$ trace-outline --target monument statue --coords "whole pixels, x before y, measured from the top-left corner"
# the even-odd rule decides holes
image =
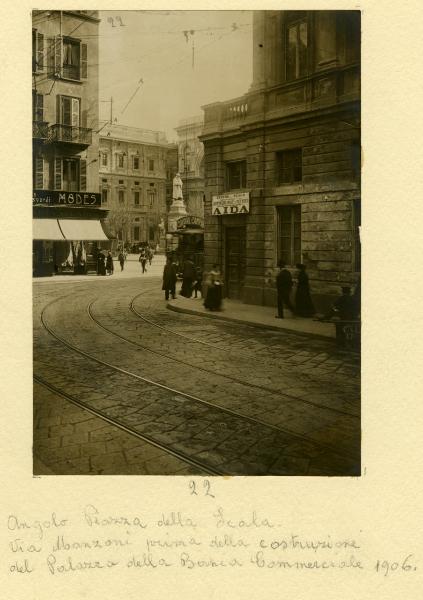
[[[158,225],[158,228],[161,236],[164,232],[165,228],[164,220],[162,217]]]
[[[182,180],[179,173],[177,173],[174,178],[173,181],[173,199],[176,200],[180,199],[183,200],[182,188],[183,184]]]

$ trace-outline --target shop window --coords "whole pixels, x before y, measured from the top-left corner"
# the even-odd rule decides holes
[[[286,184],[290,184],[302,181],[302,149],[295,149],[278,152],[276,156],[277,176],[277,185]]]
[[[36,73],[44,70],[44,35],[36,30],[34,29],[32,32],[32,72]]]
[[[134,191],[133,197],[134,199],[134,204],[135,206],[139,206],[140,202],[140,192],[138,191]]]
[[[226,191],[241,189],[246,188],[246,160],[241,161],[226,163]]]
[[[353,247],[353,268],[354,272],[361,272],[361,243],[360,238],[361,216],[361,201],[358,199],[353,201],[352,209]]]
[[[308,41],[307,22],[305,20],[289,25],[286,30],[286,80],[294,80],[303,77],[307,74],[307,55]]]
[[[139,158],[138,156],[134,156],[133,159],[133,169],[135,170],[139,170]]]
[[[284,206],[278,208],[278,258],[283,261],[286,265],[295,265],[301,262],[301,205],[295,205],[293,206]]]
[[[149,166],[149,171],[154,171],[154,160],[150,159],[149,160],[148,162]]]

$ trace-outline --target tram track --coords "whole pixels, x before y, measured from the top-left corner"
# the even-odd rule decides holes
[[[61,397],[75,406],[99,418],[105,422],[156,448],[163,450],[167,454],[172,456],[178,459],[182,462],[188,465],[196,468],[209,475],[224,475],[224,473],[215,468],[201,462],[192,457],[188,456],[184,453],[176,450],[167,445],[154,440],[150,435],[142,434],[134,429],[115,418],[112,418],[103,411],[92,407],[48,382],[43,378],[34,374],[33,378],[36,382],[55,394]]]
[[[309,405],[320,410],[325,410],[337,414],[359,420],[359,416],[343,410],[330,407],[283,392],[278,391],[272,388],[252,383],[230,375],[221,373],[208,368],[196,365],[171,355],[152,349],[147,346],[120,334],[107,327],[94,316],[92,309],[97,299],[95,299],[88,304],[87,309],[88,317],[99,327],[108,333],[147,352],[203,372],[215,376],[221,377],[248,388],[257,390],[283,398]],[[167,333],[171,333],[184,338],[190,342],[198,342],[214,349],[219,349],[227,351],[227,349],[182,334],[176,333],[167,328],[157,324],[146,318],[134,308],[133,303],[141,294],[137,294],[131,301],[129,306],[131,311],[145,322],[154,327]]]
[[[41,309],[40,320],[43,327],[50,335],[67,348],[80,355],[110,370],[111,369],[121,374],[167,392],[172,395],[185,398],[190,401],[204,406],[213,411],[229,415],[239,421],[245,422],[260,428],[265,428],[264,431],[272,431],[278,434],[287,435],[294,440],[311,443],[322,451],[333,451],[346,457],[355,457],[346,450],[340,451],[339,447],[319,441],[315,441],[311,438],[300,433],[294,432],[284,427],[272,425],[261,420],[238,412],[229,408],[220,406],[214,403],[204,399],[182,391],[125,369],[99,358],[69,342],[51,328],[46,319],[46,312],[50,306],[64,297],[62,296],[51,301]],[[210,467],[218,474],[222,473],[214,467]],[[144,437],[154,441],[154,437],[146,436]],[[206,468],[202,462],[198,468]],[[63,397],[69,396],[65,391]],[[165,444],[162,448],[170,447]],[[83,402],[79,405],[86,406]],[[174,398],[170,398],[171,403]],[[124,339],[127,342],[131,340]],[[111,422],[115,422],[112,418]]]

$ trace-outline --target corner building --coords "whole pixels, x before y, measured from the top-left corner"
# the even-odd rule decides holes
[[[108,241],[101,224],[107,214],[101,207],[101,197],[98,190],[98,11],[43,11],[32,11],[32,84],[33,120],[33,275],[40,276],[63,272],[85,273],[96,268],[95,254],[98,242]]]
[[[274,306],[276,302],[275,278],[279,258],[295,273],[295,264],[302,262],[307,266],[313,298],[317,309],[324,310],[340,292],[340,286],[356,283],[360,269],[360,246],[359,231],[361,210],[360,197],[360,13],[356,11],[255,11],[253,25],[253,81],[249,91],[243,97],[204,106],[204,129],[201,138],[204,144],[206,189],[205,210],[205,268],[209,269],[215,261],[222,267],[226,297],[241,299],[247,303]]]

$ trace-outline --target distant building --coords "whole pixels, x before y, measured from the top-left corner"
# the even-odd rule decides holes
[[[306,265],[316,306],[323,310],[340,292],[340,286],[356,283],[360,270],[360,243],[359,232],[361,208],[360,177],[360,11],[272,11],[254,11],[253,32],[253,80],[250,90],[241,97],[204,106],[204,129],[201,138],[205,148],[206,199],[205,204],[205,269],[217,262],[223,270],[226,295],[249,303],[273,306],[277,303],[274,279],[278,260],[283,260],[295,273],[295,265],[301,262]]]
[[[102,208],[98,187],[98,68],[98,11],[57,11],[35,10],[32,16],[32,84],[33,120],[33,273],[37,276],[66,271],[84,273],[88,267],[95,269],[95,252],[98,241],[108,241],[100,224],[107,214]]]
[[[173,177],[168,168],[168,156],[172,148],[176,151],[175,146],[168,143],[163,132],[113,124],[105,126],[101,131],[99,147],[99,180],[103,207],[109,209],[108,224],[110,229],[124,245],[152,244],[157,245],[160,241],[159,223],[165,224],[167,209],[167,200],[166,193],[168,182],[167,176]]]
[[[184,185],[183,190],[184,200],[188,214],[200,217],[204,217],[204,147],[198,136],[202,135],[203,125],[203,115],[193,117],[181,120],[175,129],[177,133],[178,137],[177,143],[178,147],[179,171]]]

